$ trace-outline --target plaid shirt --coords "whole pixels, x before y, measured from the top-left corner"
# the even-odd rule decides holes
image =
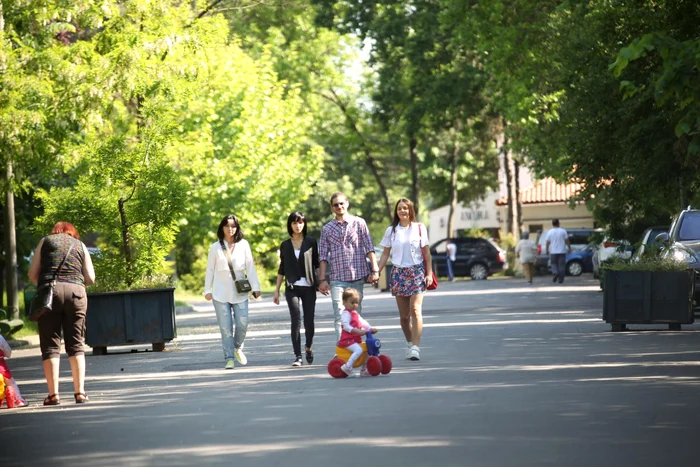
[[[369,275],[371,271],[365,256],[370,252],[374,252],[374,246],[366,224],[362,218],[346,214],[345,221],[332,220],[325,225],[322,230],[319,245],[319,257],[321,261],[327,261],[330,266],[330,274],[331,280],[346,281],[354,281],[362,279]]]

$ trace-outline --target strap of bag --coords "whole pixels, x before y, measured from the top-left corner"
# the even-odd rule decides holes
[[[237,279],[233,266],[231,257],[227,247],[224,244],[223,240],[220,240],[220,244],[225,253],[230,272],[231,272],[234,283]],[[234,249],[235,252],[235,242],[233,243]]]
[[[70,254],[76,243],[76,242],[74,239],[66,254],[59,265],[54,275],[53,281],[57,281],[56,280],[67,258]]]
[[[426,263],[425,251],[424,251],[423,247],[419,245],[419,246],[421,250],[422,256],[424,263]],[[418,227],[419,231],[419,236],[421,239],[422,241],[422,234],[421,225],[423,225],[419,223]]]

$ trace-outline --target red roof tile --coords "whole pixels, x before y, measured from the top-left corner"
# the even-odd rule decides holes
[[[535,204],[546,203],[567,202],[573,196],[580,191],[582,185],[578,183],[564,184],[566,185],[556,183],[552,177],[537,181],[533,186],[520,190],[520,200],[521,204]],[[496,201],[496,205],[501,206],[507,205],[507,197],[502,197]]]

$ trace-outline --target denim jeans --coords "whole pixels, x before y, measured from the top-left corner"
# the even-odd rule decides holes
[[[559,283],[563,283],[565,277],[566,269],[566,253],[561,254],[550,254],[551,266],[552,272],[554,276],[555,276]]]
[[[447,273],[449,281],[455,280],[454,279],[454,274],[453,265],[454,261],[452,261],[448,256],[446,260],[447,269]]]
[[[342,295],[346,288],[354,288],[360,293],[360,304],[357,310],[358,314],[361,314],[362,310],[363,288],[365,282],[364,278],[356,281],[337,281],[331,280],[330,284],[331,290],[331,297],[334,314],[334,326],[336,331],[337,337],[336,341],[340,340],[341,330],[342,332],[341,315],[341,311],[343,310]]]
[[[235,304],[213,300],[214,306],[221,335],[225,361],[234,359],[234,349],[242,348],[247,331],[248,323],[248,300]],[[235,334],[233,327],[235,319]]]

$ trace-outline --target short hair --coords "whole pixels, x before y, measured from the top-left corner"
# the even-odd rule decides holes
[[[306,221],[305,216],[302,211],[294,211],[288,216],[287,225],[287,230],[291,238],[292,234],[293,236],[293,231],[291,225],[296,222],[300,221],[304,222],[304,226],[302,232],[303,237],[306,237],[307,233],[307,225]]]
[[[345,289],[342,295],[342,301],[346,301],[351,298],[356,298],[359,300],[360,296],[359,292],[356,289],[352,288],[349,288]]]
[[[559,227],[560,224],[559,219],[553,219],[552,221],[552,225],[555,227]]]
[[[65,234],[75,238],[79,240],[79,234],[76,228],[70,223],[62,221],[58,221],[54,226],[50,234]]]
[[[332,204],[336,198],[343,196],[346,200],[348,199],[346,195],[342,192],[336,192],[332,194],[330,200],[330,204]]]
[[[523,231],[521,237],[523,239],[529,239],[530,234],[529,231]]]
[[[233,220],[235,225],[237,229],[233,239],[235,244],[236,243],[243,239],[243,235],[238,218],[232,214],[223,217],[218,227],[217,232],[217,236],[219,241],[223,241],[224,237],[223,229],[227,225],[229,220]]]

